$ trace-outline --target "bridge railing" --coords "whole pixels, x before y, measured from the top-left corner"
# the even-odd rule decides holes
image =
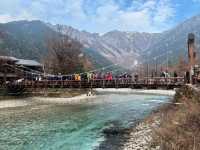
[[[121,88],[125,87],[144,86],[161,86],[176,85],[174,86],[183,85],[184,83],[184,78],[182,77],[178,77],[176,78],[172,77],[166,78],[160,77],[148,78],[150,77],[146,77],[142,79],[136,81],[129,78],[120,79],[118,78],[111,80],[98,79],[88,80],[83,80],[79,81],[73,80],[45,80],[37,81],[25,80],[21,82],[17,83],[19,82],[13,83],[21,86],[25,86],[27,88],[106,88]]]
[[[144,81],[144,84],[151,84],[149,85],[154,84],[161,85],[166,84],[164,85],[173,84],[184,84],[185,82],[184,77],[166,77],[168,78],[162,77],[155,77],[153,78],[145,77],[143,81]]]

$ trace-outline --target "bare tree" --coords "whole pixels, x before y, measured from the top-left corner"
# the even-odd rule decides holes
[[[179,58],[177,68],[178,72],[180,75],[184,75],[184,71],[185,73],[188,69],[188,63],[187,63],[182,55],[180,55]]]
[[[59,34],[58,35],[54,35],[53,38],[48,39],[47,43],[48,51],[49,49],[48,54],[44,60],[45,67],[48,72],[55,74],[61,73],[62,74],[67,74],[71,73],[80,72],[85,71],[83,70],[88,69],[92,66],[88,66],[88,61],[82,52],[82,50],[83,46],[78,42],[74,40],[65,35]]]

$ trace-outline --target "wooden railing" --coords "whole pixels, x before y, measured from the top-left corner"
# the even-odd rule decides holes
[[[87,80],[78,81],[72,80],[47,80],[35,81],[25,80],[21,82],[14,82],[10,83],[10,86],[15,86],[15,85],[19,86],[23,86],[26,88],[144,88],[148,87],[146,88],[173,87],[178,87],[184,85],[184,78],[182,77],[172,78],[174,77],[167,78],[158,77],[154,78],[145,78],[137,80],[133,80],[129,78],[121,79],[105,80],[101,79]]]

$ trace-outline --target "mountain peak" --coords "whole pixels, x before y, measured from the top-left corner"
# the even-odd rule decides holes
[[[6,39],[0,39],[0,46],[4,48],[7,51],[15,51],[21,54],[16,57],[21,57],[26,56],[25,58],[30,58],[30,53],[31,51],[31,56],[35,55],[37,59],[41,54],[41,51],[44,55],[45,53],[44,45],[40,44],[44,42],[45,34],[50,32],[51,33],[61,32],[66,35],[67,35],[73,39],[77,40],[84,45],[84,47],[91,50],[90,52],[98,54],[106,58],[114,63],[122,64],[121,65],[130,67],[134,60],[140,59],[139,56],[145,56],[148,52],[152,58],[156,56],[160,55],[168,51],[173,51],[175,57],[179,57],[179,55],[183,53],[186,57],[187,51],[187,46],[186,44],[188,33],[194,33],[197,40],[196,47],[200,50],[200,14],[187,20],[180,24],[176,27],[172,29],[162,33],[154,33],[138,32],[124,31],[114,30],[104,34],[100,35],[97,33],[92,33],[85,31],[81,31],[70,26],[64,25],[53,25],[49,23],[44,23],[40,20],[26,21],[27,20],[11,22],[6,24],[1,24],[0,28],[0,32],[4,33],[10,38]]]

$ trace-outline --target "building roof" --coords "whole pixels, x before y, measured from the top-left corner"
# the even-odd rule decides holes
[[[0,56],[0,61],[2,59],[3,60],[16,62],[14,63],[17,65],[32,66],[42,67],[43,65],[38,62],[34,60],[19,59],[15,58],[16,57],[4,56]]]
[[[0,56],[0,59],[12,61],[18,61],[18,59],[14,57],[8,56]]]
[[[18,65],[31,66],[32,66],[43,67],[41,66],[43,65],[38,62],[34,60],[29,60],[21,59],[17,59],[19,60],[15,63]]]

